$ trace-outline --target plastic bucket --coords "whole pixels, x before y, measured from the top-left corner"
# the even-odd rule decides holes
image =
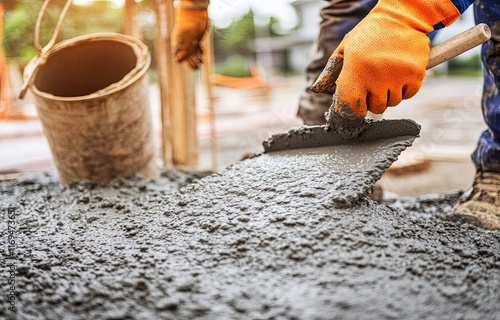
[[[35,98],[37,111],[50,146],[60,182],[66,183],[79,179],[105,182],[117,177],[126,177],[138,172],[149,178],[158,178],[150,107],[148,98],[149,92],[146,75],[151,59],[149,51],[143,43],[132,37],[120,34],[108,33],[98,33],[74,38],[55,44],[40,57],[33,58],[25,70],[25,77]]]

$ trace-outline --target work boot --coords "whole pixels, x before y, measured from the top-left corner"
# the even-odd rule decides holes
[[[484,172],[479,170],[476,174],[475,179],[471,188],[462,194],[452,211],[445,216],[445,219],[459,222],[470,223],[485,229],[496,230],[500,230],[500,173],[494,172]]]

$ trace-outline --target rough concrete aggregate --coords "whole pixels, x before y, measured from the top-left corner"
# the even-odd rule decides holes
[[[291,181],[295,185],[300,187],[300,194],[307,194],[311,197],[323,196],[324,206],[350,207],[362,197],[370,193],[374,184],[381,178],[385,170],[397,159],[401,152],[412,144],[414,137],[395,138],[351,144],[312,148],[286,150],[263,154],[258,160],[263,168],[261,171],[265,178],[274,181],[283,181],[282,191],[288,188],[287,181]],[[297,175],[297,170],[302,171],[308,175]],[[298,162],[302,168],[297,167]]]
[[[51,173],[40,174],[0,183],[2,210],[0,237],[6,238],[5,207],[16,207],[18,227],[16,235],[17,251],[17,318],[22,319],[498,319],[500,312],[500,232],[481,230],[474,226],[444,221],[440,217],[458,199],[459,193],[411,199],[392,197],[383,205],[364,198],[350,208],[335,208],[326,201],[329,186],[307,178],[311,171],[289,163],[295,175],[280,175],[281,166],[268,166],[269,158],[259,156],[238,163],[221,172],[200,179],[180,172],[166,171],[157,182],[137,177],[116,180],[108,184],[78,182],[66,187],[59,185]],[[16,318],[5,308],[1,308],[0,318]],[[2,293],[0,303],[5,306],[6,298]]]

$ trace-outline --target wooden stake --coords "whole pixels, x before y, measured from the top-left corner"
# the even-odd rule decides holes
[[[0,119],[5,119],[9,116],[10,100],[10,86],[9,75],[6,58],[5,57],[3,47],[3,35],[4,13],[4,4],[0,2],[0,104]]]
[[[129,35],[141,40],[142,36],[139,27],[137,23],[137,5],[135,0],[126,0],[124,12],[124,34]]]
[[[211,70],[211,59],[212,53],[211,38],[211,34],[210,29],[206,34],[204,43],[205,43],[203,55],[203,71],[204,79],[209,106],[210,136],[211,158],[212,169],[217,171],[217,150],[216,133],[215,122],[214,101],[213,90],[211,78],[212,75]]]
[[[156,33],[156,50],[158,77],[160,87],[161,103],[162,137],[162,155],[165,166],[193,166],[197,164],[198,158],[198,148],[196,132],[196,115],[194,85],[194,73],[185,63],[181,64],[177,63],[173,54],[170,35],[173,29],[175,16],[173,0],[155,0],[155,12],[157,20]]]

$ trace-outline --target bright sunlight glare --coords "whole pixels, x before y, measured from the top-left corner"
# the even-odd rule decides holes
[[[93,0],[73,0],[73,4],[78,5],[83,5],[81,6],[89,5],[93,2],[95,1]],[[125,1],[126,0],[109,0],[107,1],[111,2],[113,7],[120,7],[124,5]]]
[[[209,14],[212,21],[217,27],[222,28],[229,26],[233,20],[241,17],[251,9],[253,10],[255,14],[262,18],[268,18],[272,16],[278,18],[281,28],[288,29],[295,27],[298,18],[291,4],[292,0],[210,0]]]

